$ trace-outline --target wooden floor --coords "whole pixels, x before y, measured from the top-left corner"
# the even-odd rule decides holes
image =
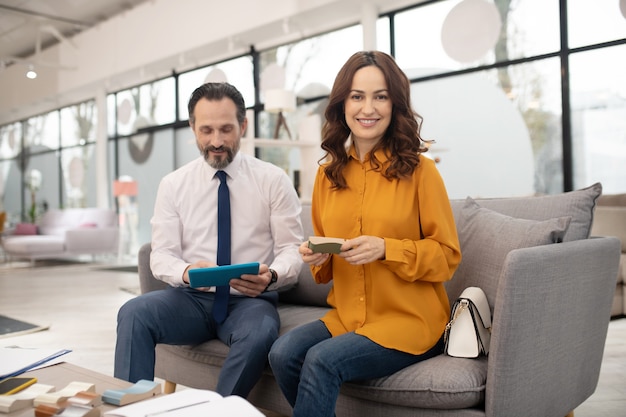
[[[139,288],[136,273],[100,270],[104,267],[120,264],[118,259],[104,259],[96,263],[84,263],[56,266],[34,265],[22,262],[0,263],[0,314],[39,325],[50,325],[49,330],[20,336],[0,338],[0,346],[43,347],[69,348],[74,351],[67,356],[67,361],[108,375],[113,375],[114,349],[116,334],[116,315],[119,308]],[[611,321],[598,389],[590,398],[575,411],[575,417],[626,417],[626,318]],[[126,265],[133,265],[132,259],[120,263]],[[269,417],[278,417],[278,415],[263,411]]]

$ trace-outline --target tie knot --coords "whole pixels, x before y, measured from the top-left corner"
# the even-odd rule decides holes
[[[225,183],[227,175],[224,170],[220,170],[216,172],[216,175],[219,179],[221,183]]]

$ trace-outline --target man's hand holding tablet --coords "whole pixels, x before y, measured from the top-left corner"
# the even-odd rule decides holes
[[[245,274],[258,275],[260,265],[258,262],[248,263],[191,269],[188,270],[190,288],[197,288],[229,285],[230,279],[239,278]]]

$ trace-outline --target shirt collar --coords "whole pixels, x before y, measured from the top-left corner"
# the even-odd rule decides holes
[[[221,169],[223,171],[227,173],[228,177],[235,178],[237,174],[240,170],[242,163],[243,157],[240,149],[236,154],[232,162],[228,164],[225,168]],[[215,169],[208,164],[205,160],[204,162],[208,170],[209,177],[214,178],[218,170]]]
[[[375,151],[375,155],[379,162],[383,164],[389,160],[389,159],[384,149],[381,148]],[[354,142],[351,139],[349,146],[347,150],[349,158],[359,161]],[[370,155],[369,153],[365,156],[364,163],[370,161]]]

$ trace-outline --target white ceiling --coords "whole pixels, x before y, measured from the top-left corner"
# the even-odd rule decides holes
[[[66,39],[70,41],[73,36],[117,15],[125,12],[140,4],[150,0],[0,0],[0,65],[8,66],[21,59],[26,58],[36,53],[38,45],[43,50]]]
[[[237,15],[235,33],[231,24],[221,24],[225,29],[192,39],[193,43],[188,42],[188,36],[196,31],[186,30],[187,38],[175,28],[187,12],[179,0],[0,0],[0,74],[4,74],[0,79],[0,125],[93,98],[95,91],[117,91],[170,75],[174,71],[181,72],[249,52],[251,45],[260,50],[295,41],[356,23],[375,16],[374,12],[383,13],[412,6],[424,0],[277,0],[266,2],[285,6],[279,13],[269,10],[265,16]],[[168,37],[168,49],[155,51],[153,45],[137,54],[134,48],[125,46],[121,51],[109,51],[105,56],[115,55],[112,61],[91,70],[83,69],[104,61],[97,49],[103,47],[99,33],[106,34],[118,42],[126,36],[137,45],[153,36],[161,39],[164,31],[155,22],[172,29]],[[237,10],[251,0],[233,0],[226,2],[215,0],[184,0],[185,5],[191,4],[197,9],[220,7],[228,11]],[[35,65],[39,74],[36,84],[27,79],[22,71],[23,65]],[[139,21],[151,35],[138,39],[134,29]],[[41,36],[41,57],[35,55],[38,36]],[[194,21],[206,20],[204,13],[196,14]],[[61,71],[39,70],[39,67],[50,67]],[[168,14],[174,11],[177,18],[170,19]],[[80,56],[72,54],[72,50],[80,50]],[[255,9],[264,10],[261,1]],[[130,59],[124,59],[124,54],[131,54]]]

